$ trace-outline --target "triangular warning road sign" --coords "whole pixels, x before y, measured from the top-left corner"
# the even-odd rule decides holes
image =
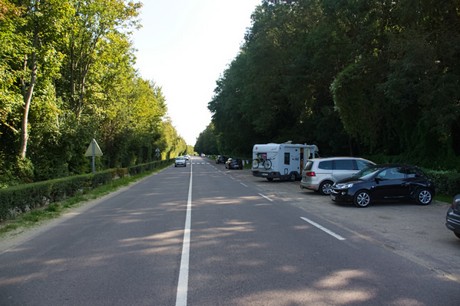
[[[100,148],[95,139],[94,138],[88,147],[85,153],[85,156],[102,156],[103,154]]]

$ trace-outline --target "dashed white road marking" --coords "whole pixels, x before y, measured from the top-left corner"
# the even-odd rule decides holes
[[[271,202],[273,202],[273,200],[266,196],[260,193],[259,194],[260,196],[266,199]]]
[[[313,221],[308,219],[309,218],[301,217],[301,219],[307,222],[321,230],[341,241],[345,240],[345,238],[335,233],[328,229]]]

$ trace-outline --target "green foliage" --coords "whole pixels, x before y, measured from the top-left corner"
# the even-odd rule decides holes
[[[451,171],[443,171],[425,170],[430,177],[432,178],[435,183],[436,189],[436,193],[443,195],[453,196],[459,193],[460,187],[460,173]]]
[[[200,133],[199,137],[198,137],[195,145],[194,148],[197,152],[205,153],[207,155],[218,155],[218,154],[223,152],[223,150],[219,149],[219,145],[218,136],[215,132],[215,129],[212,123],[208,125],[204,131]]]
[[[404,161],[434,168],[459,168],[460,142],[460,61],[460,18],[458,1],[447,1],[435,6],[431,1],[329,1],[300,0],[296,1],[263,1],[253,14],[253,21],[240,52],[217,82],[214,96],[208,106],[213,115],[214,136],[217,140],[220,150],[231,150],[244,154],[256,143],[292,141],[318,144],[322,155],[380,155],[395,156]]]
[[[135,58],[131,41],[131,31],[138,27],[138,14],[142,4],[135,1],[111,0],[32,1],[2,0],[0,12],[0,120],[0,187],[87,173],[91,171],[89,158],[83,155],[93,137],[97,140],[104,154],[97,162],[98,169],[127,167],[177,155],[188,150],[185,143],[165,116],[167,112],[166,102],[160,87],[154,83],[140,78],[134,67]],[[162,153],[159,157],[156,153],[157,148]]]

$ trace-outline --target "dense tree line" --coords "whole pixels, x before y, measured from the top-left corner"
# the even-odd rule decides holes
[[[460,167],[460,3],[456,0],[433,1],[429,0],[360,0],[346,1],[324,0],[264,1],[253,12],[251,28],[247,32],[241,50],[217,82],[214,96],[208,107],[213,114],[212,126],[200,135],[197,144],[217,142],[217,151],[248,156],[254,143],[293,141],[318,145],[323,156],[340,154],[396,156],[400,159],[431,167]],[[205,152],[207,147],[195,147]],[[212,136],[213,140],[201,139]]]
[[[186,151],[185,141],[178,135],[170,120],[165,116],[167,111],[165,99],[159,86],[140,77],[134,68],[135,58],[130,38],[131,32],[139,26],[138,15],[141,6],[140,2],[117,0],[0,0],[0,97],[0,187],[22,182],[41,180],[88,172],[90,168],[89,159],[83,155],[93,137],[99,142],[104,155],[99,161],[99,166],[104,168],[128,166],[161,158],[168,158]]]

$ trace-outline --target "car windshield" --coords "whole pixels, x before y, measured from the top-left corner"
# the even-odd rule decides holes
[[[362,180],[366,180],[371,177],[377,172],[383,168],[373,165],[369,165],[369,166],[356,173],[353,177]]]

